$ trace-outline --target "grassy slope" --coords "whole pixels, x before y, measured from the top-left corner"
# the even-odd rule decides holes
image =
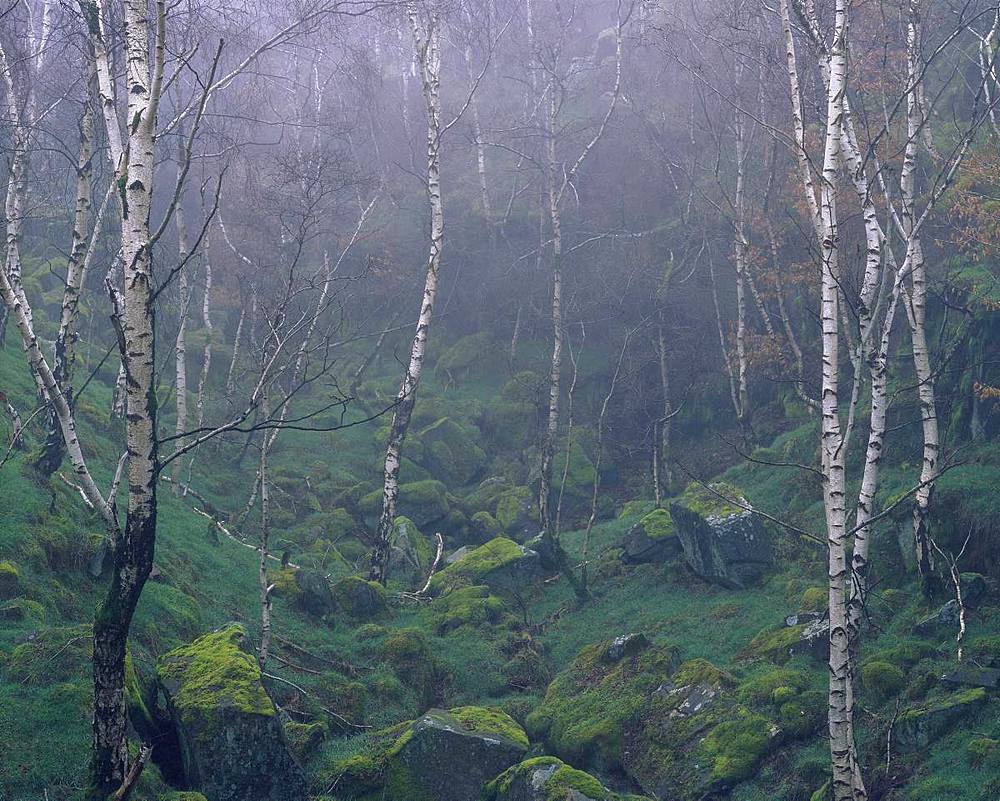
[[[704,657],[740,676],[762,668],[739,659],[753,635],[795,609],[803,588],[823,584],[823,562],[810,548],[782,536],[782,570],[760,587],[740,593],[708,587],[680,570],[644,567],[628,572],[595,569],[594,600],[576,611],[564,581],[551,584],[522,599],[507,599],[510,612],[526,616],[542,645],[550,670],[560,670],[586,643],[635,630],[678,644],[684,658]],[[0,798],[39,798],[46,788],[51,797],[72,798],[83,779],[89,735],[88,674],[78,631],[60,630],[27,677],[0,666]],[[140,672],[147,672],[158,654],[232,618],[256,624],[256,554],[211,532],[206,520],[164,488],[161,497],[157,562],[169,581],[147,585],[134,627],[133,650]],[[17,644],[35,634],[88,621],[103,589],[85,573],[85,542],[101,529],[69,489],[57,484],[53,512],[51,492],[30,480],[20,457],[0,470],[0,558],[17,562],[26,594],[41,604],[23,621],[0,624],[0,652],[10,655]],[[358,669],[355,675],[312,661],[320,675],[274,664],[272,671],[302,686],[328,707],[352,712],[376,727],[419,714],[424,703],[417,689],[384,654],[384,634],[366,639],[345,621],[320,626],[279,597],[274,613],[276,633],[317,655],[348,661]],[[442,636],[433,632],[434,609],[403,605],[386,625],[391,631],[418,627],[443,668],[436,688],[448,705],[476,703],[501,705],[522,716],[541,692],[514,693],[501,675],[510,633],[505,627],[463,628]],[[994,702],[974,721],[935,744],[916,767],[918,774],[904,795],[909,799],[985,799],[982,787],[1000,773],[1000,761],[973,769],[964,750],[973,733],[1000,738],[1000,722]],[[820,519],[815,484],[788,469],[745,466],[731,469],[724,478],[744,487],[753,503],[815,530]],[[378,455],[368,426],[330,434],[287,433],[276,459],[287,464],[328,460],[359,475],[376,475]],[[782,798],[787,777],[795,774],[821,777],[826,750],[817,740],[782,752],[756,780],[737,788],[733,796],[744,801]],[[247,481],[231,474],[232,452],[205,450],[195,466],[196,485],[223,509],[242,505]],[[106,485],[116,449],[102,411],[109,406],[108,388],[97,381],[88,388],[80,404],[98,477]],[[869,647],[870,653],[896,643],[922,611],[912,585],[906,587]],[[782,436],[764,455],[775,461],[807,461],[815,440],[807,427]],[[14,397],[29,397],[30,385],[19,351],[0,351],[0,384]],[[469,390],[443,387],[432,375],[429,388],[450,401],[487,400],[496,382],[480,381]],[[591,554],[611,548],[630,523],[613,519],[595,527]],[[1000,630],[1000,620],[990,611],[972,621],[972,635]],[[323,759],[346,747],[342,740],[333,740],[309,768],[319,781]],[[285,685],[272,685],[283,704],[311,708]],[[580,555],[582,532],[564,535],[570,555]],[[805,664],[818,688],[826,678],[823,667]],[[145,795],[155,799],[155,771],[149,773]],[[947,660],[930,660],[922,669],[935,670]],[[946,633],[936,644],[947,649]]]

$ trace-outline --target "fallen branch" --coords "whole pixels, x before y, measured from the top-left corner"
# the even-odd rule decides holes
[[[311,694],[299,685],[285,678],[266,672],[262,672],[262,676],[285,684],[293,688],[317,703],[322,710],[345,727],[362,730],[366,730],[373,727],[366,725],[353,723],[337,713],[318,703],[317,699]]]
[[[127,801],[152,753],[152,746],[148,745],[144,745],[139,753],[138,757],[132,765],[122,784],[119,788],[111,797],[113,801]]]

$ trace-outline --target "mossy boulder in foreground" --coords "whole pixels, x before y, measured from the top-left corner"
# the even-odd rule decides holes
[[[308,796],[304,774],[290,754],[274,705],[261,682],[261,672],[253,655],[249,652],[246,632],[241,625],[233,624],[167,653],[158,661],[157,674],[160,689],[176,732],[185,779],[189,786],[196,787],[211,801],[298,801]]]
[[[605,788],[599,780],[587,773],[573,768],[555,757],[544,756],[526,760],[508,769],[485,787],[483,801],[624,801],[628,799],[640,800],[638,796],[621,796]]]
[[[417,720],[401,724],[369,736],[360,751],[333,765],[330,777],[343,797],[369,801],[392,799],[396,801],[479,801],[484,784],[523,759],[529,745],[525,733],[513,719],[499,711],[478,707],[460,707],[449,710],[432,709]]]
[[[385,590],[378,582],[371,582],[356,576],[347,576],[333,585],[331,590],[337,608],[341,614],[355,622],[371,621],[386,616],[389,611]]]
[[[756,581],[773,562],[772,538],[756,514],[748,509],[749,505],[740,490],[725,484],[717,483],[708,488],[692,484],[678,500],[670,504],[670,512],[687,561],[698,575],[712,582],[729,588],[740,589]]]

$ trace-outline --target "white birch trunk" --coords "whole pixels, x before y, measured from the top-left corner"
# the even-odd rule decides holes
[[[395,518],[398,495],[401,451],[412,414],[421,375],[438,286],[438,277],[444,240],[444,218],[440,180],[441,107],[440,94],[440,20],[435,9],[426,21],[420,19],[416,4],[408,4],[407,12],[412,29],[427,118],[427,189],[430,212],[430,248],[422,300],[408,365],[401,384],[391,425],[384,464],[383,501],[370,573],[370,579],[383,583],[387,580],[392,530]]]

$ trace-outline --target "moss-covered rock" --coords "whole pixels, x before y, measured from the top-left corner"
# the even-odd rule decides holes
[[[424,445],[424,454],[420,462],[432,474],[452,486],[467,485],[480,475],[486,462],[486,454],[481,445],[479,431],[472,425],[459,422],[451,417],[442,417],[421,430],[417,433]]]
[[[483,801],[619,801],[625,798],[609,790],[597,779],[589,774],[571,767],[556,757],[544,756],[526,760],[508,769],[486,785],[482,797]],[[635,801],[639,801],[638,797],[631,796]]]
[[[450,710],[432,709],[416,720],[401,724],[367,737],[354,754],[336,761],[323,779],[336,783],[339,795],[360,800],[393,799],[400,801],[477,801],[485,783],[522,759],[529,743],[524,732],[512,718],[499,711],[478,707],[461,707]]]
[[[527,717],[526,725],[532,736],[543,740],[554,753],[573,764],[599,771],[621,769],[626,727],[649,701],[655,691],[669,680],[677,666],[677,652],[672,646],[651,644],[627,654],[617,661],[607,659],[612,640],[585,647],[567,669],[558,674],[550,685],[543,700]]]
[[[7,600],[15,597],[20,594],[20,575],[18,569],[14,563],[5,560],[0,562],[0,601]]]
[[[909,709],[902,713],[896,721],[893,740],[896,749],[900,752],[913,752],[924,748],[961,719],[987,701],[987,692],[982,688],[974,688],[954,693],[922,706]]]
[[[10,654],[7,665],[8,675],[16,682],[29,686],[54,684],[67,681],[89,673],[89,666],[92,656],[92,628],[89,624],[70,627],[56,627],[43,629],[30,641],[17,645]]]
[[[487,511],[475,512],[471,519],[471,526],[473,535],[476,541],[483,542],[491,540],[504,534],[503,528],[499,521],[491,514]]]
[[[472,550],[433,576],[431,588],[434,593],[442,593],[464,586],[487,585],[493,589],[519,587],[536,579],[540,574],[540,567],[537,553],[507,538],[498,537]]]
[[[742,588],[757,580],[772,563],[773,553],[770,535],[756,514],[747,510],[749,506],[742,492],[726,484],[716,483],[709,489],[693,483],[678,500],[670,504],[670,512],[687,561],[697,574],[708,580],[729,588]]]
[[[301,569],[294,572],[294,578],[297,589],[296,600],[299,607],[308,614],[314,617],[322,618],[334,611],[336,604],[329,582],[325,574],[317,570]]]
[[[622,541],[622,561],[631,564],[663,562],[682,553],[682,544],[676,533],[674,522],[666,509],[658,508],[647,513],[629,529]]]
[[[189,786],[198,787],[215,801],[236,801],[240,799],[266,799],[270,801],[297,801],[308,794],[304,775],[290,754],[276,710],[261,681],[261,671],[249,647],[246,631],[239,625],[233,624],[164,655],[157,664],[157,679],[179,742],[185,779]]]
[[[504,491],[497,497],[495,515],[497,520],[505,531],[509,534],[523,538],[530,536],[537,529],[538,515],[536,500],[530,488],[523,486],[518,486]]]
[[[333,599],[338,611],[354,622],[369,621],[384,618],[389,612],[385,589],[380,584],[366,580],[356,576],[346,576],[331,587]]]
[[[389,568],[389,576],[408,585],[414,585],[424,580],[434,556],[433,547],[429,539],[423,534],[412,520],[404,516],[398,516],[395,520],[391,534]]]
[[[872,699],[876,703],[881,703],[896,696],[906,686],[906,677],[902,669],[891,663],[880,660],[872,660],[864,663],[862,667],[862,681],[865,692],[870,694]]]
[[[327,727],[321,722],[302,723],[293,721],[286,721],[283,725],[284,734],[290,751],[295,758],[301,762],[307,759],[319,746],[327,736],[328,732]]]
[[[728,788],[751,775],[765,755],[772,749],[780,737],[781,729],[767,717],[740,704],[733,693],[734,679],[702,658],[682,664],[665,683],[660,685],[625,728],[623,766],[627,774],[646,792],[657,797],[686,801],[710,796]]]
[[[505,605],[502,599],[491,594],[488,586],[480,585],[456,589],[435,600],[431,606],[435,626],[439,632],[444,633],[466,625],[479,626],[485,623],[497,623],[501,618],[505,610]]]
[[[445,518],[450,510],[445,485],[439,481],[428,479],[400,484],[397,507],[400,512],[422,528]],[[382,507],[383,493],[381,489],[365,494],[359,501],[359,507],[368,522],[372,525],[376,524]]]

